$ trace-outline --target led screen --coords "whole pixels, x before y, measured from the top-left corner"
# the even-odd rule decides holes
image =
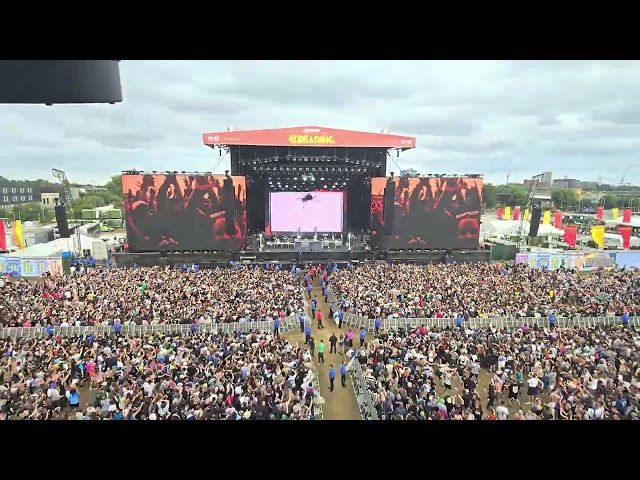
[[[235,250],[244,246],[246,238],[246,185],[244,177],[231,177],[232,183],[225,189],[224,185],[225,175],[176,175],[154,174],[152,175],[123,175],[122,179],[127,231],[127,241],[131,252],[157,251],[206,250]],[[234,225],[227,228],[229,221]]]
[[[308,233],[312,232],[333,233],[343,232],[344,222],[344,192],[270,192],[270,231],[275,232],[295,232]]]
[[[393,182],[394,188],[393,214],[389,215],[384,210],[384,198],[387,179],[382,177],[372,178],[371,203],[371,219],[372,243],[376,246],[395,249],[411,248],[420,249],[477,249],[479,245],[479,229],[483,187],[483,180],[479,178],[453,177],[422,177],[418,178],[404,177],[396,177]],[[390,235],[384,235],[386,222],[392,222]]]

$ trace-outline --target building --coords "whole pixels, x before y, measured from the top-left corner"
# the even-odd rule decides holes
[[[56,206],[61,204],[60,196],[60,192],[41,192],[41,200],[40,202],[43,208],[52,209]]]
[[[40,189],[31,185],[18,183],[13,181],[11,185],[0,185],[0,206],[7,206],[30,202],[40,202]]]
[[[577,179],[573,179],[566,177],[562,179],[554,179],[552,184],[553,188],[562,188],[577,189],[581,187],[581,181]]]

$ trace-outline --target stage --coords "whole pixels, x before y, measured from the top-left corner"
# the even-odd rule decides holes
[[[455,250],[448,253],[440,250],[422,251],[395,250],[389,251],[296,251],[275,251],[251,252],[175,253],[149,252],[145,253],[118,253],[114,255],[114,260],[119,267],[132,267],[137,264],[139,267],[197,265],[202,268],[228,267],[231,261],[235,263],[254,264],[279,263],[283,265],[302,265],[306,263],[321,264],[325,265],[334,263],[343,264],[349,263],[353,264],[380,261],[384,261],[392,263],[433,264],[446,263],[473,263],[490,261],[490,250]]]

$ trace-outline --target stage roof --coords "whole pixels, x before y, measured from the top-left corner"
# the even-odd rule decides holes
[[[367,148],[399,148],[404,150],[415,148],[417,142],[414,137],[326,128],[327,127],[308,126],[301,127],[210,133],[203,134],[203,141],[205,145],[212,147],[225,145],[230,146],[244,145],[253,146],[288,146],[354,148],[358,147]]]

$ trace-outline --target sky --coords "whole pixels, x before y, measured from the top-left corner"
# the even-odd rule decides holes
[[[218,165],[218,152],[202,145],[202,133],[224,131],[232,124],[237,130],[314,126],[377,132],[384,128],[395,134],[416,136],[416,149],[403,153],[390,170],[413,168],[421,173],[482,173],[488,182],[505,183],[508,174],[518,182],[544,171],[553,171],[555,179],[566,177],[617,184],[629,166],[624,181],[640,185],[640,61],[131,61],[120,62],[124,101],[115,105],[0,105],[0,175],[13,179],[51,179],[51,167],[64,170],[71,182],[100,184],[124,170],[224,171],[229,168],[228,160]]]

